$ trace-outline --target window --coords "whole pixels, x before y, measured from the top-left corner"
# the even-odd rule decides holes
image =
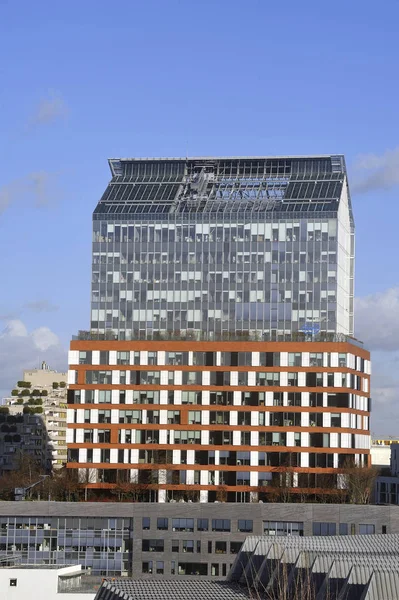
[[[340,523],[339,526],[339,535],[348,535],[348,524],[346,523]]]
[[[216,541],[215,544],[215,553],[218,554],[226,554],[227,552],[227,542],[223,541]]]
[[[323,366],[323,353],[310,353],[310,361],[309,365],[312,367],[319,367]]]
[[[106,403],[111,403],[111,391],[109,390],[99,390],[99,396],[98,400],[99,404]]]
[[[157,517],[157,530],[168,530],[168,518]]]
[[[188,423],[191,424],[201,424],[201,411],[189,411],[188,418]]]
[[[172,540],[171,548],[172,552],[179,552],[179,540]]]
[[[149,530],[150,528],[150,518],[148,517],[143,517],[142,520],[142,529],[145,530]]]
[[[230,553],[233,554],[237,554],[240,550],[243,543],[244,542],[233,541],[231,542],[230,543]]]
[[[111,384],[112,378],[112,371],[103,371],[91,370],[85,372],[86,378],[86,384]]]
[[[374,534],[375,532],[375,525],[373,524],[359,524],[359,534],[363,535]]]
[[[172,520],[172,525],[173,531],[182,531],[193,532],[194,530],[194,519],[184,518],[176,518]]]
[[[325,536],[336,535],[336,523],[328,522],[314,522],[313,525],[313,535],[316,536]]]
[[[217,563],[212,563],[211,566],[211,575],[214,576],[219,576],[219,564]]]
[[[303,530],[304,526],[303,522],[285,522],[263,521],[263,530],[264,534],[268,535],[289,536],[303,536]]]
[[[238,520],[238,531],[243,532],[252,532],[253,530],[253,520]]]
[[[183,552],[194,553],[194,540],[183,540],[182,543],[182,550]]]
[[[92,353],[89,351],[80,351],[79,354],[79,364],[91,364],[92,360]]]
[[[208,519],[203,518],[199,518],[198,520],[197,518],[197,531],[208,531],[209,523]]]
[[[212,531],[229,532],[231,528],[230,521],[229,519],[212,519]]]
[[[164,574],[164,562],[162,561],[157,561],[156,564],[156,573],[159,574]]]
[[[164,550],[164,540],[162,539],[143,539],[142,542],[142,551],[157,552],[163,552]]]
[[[11,587],[17,587],[17,579],[15,578],[11,578],[9,581],[10,588]]]
[[[296,366],[301,367],[302,365],[302,354],[300,353],[288,353],[288,366]]]
[[[117,354],[117,365],[129,365],[130,359],[130,352],[128,351],[118,351]]]
[[[142,563],[142,571],[143,573],[152,574],[153,572],[153,561],[147,561]]]
[[[387,534],[387,527],[386,525],[382,525],[382,534]]]

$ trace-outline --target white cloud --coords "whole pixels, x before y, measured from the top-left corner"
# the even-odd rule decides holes
[[[29,332],[24,323],[19,318],[6,322],[4,329],[0,334],[0,398],[9,394],[16,382],[21,379],[24,369],[38,368],[44,359],[53,369],[65,371],[67,367],[67,352],[62,346],[57,335],[48,328],[44,326]]]
[[[50,92],[47,98],[43,98],[39,103],[34,112],[31,119],[31,124],[34,126],[38,126],[52,123],[60,118],[65,117],[68,111],[65,102],[59,93],[55,92]]]
[[[355,321],[356,337],[363,341],[370,350],[385,350],[390,351],[399,350],[399,287],[394,287],[381,292],[362,297],[356,299],[355,304]]]
[[[353,192],[366,192],[379,189],[387,189],[399,186],[399,147],[396,148],[379,155],[375,154],[369,154],[359,155],[355,160],[352,166],[352,173],[353,183],[351,185]]]
[[[19,204],[25,201],[31,203],[38,208],[46,206],[55,201],[59,198],[59,193],[55,184],[56,175],[45,171],[33,172],[29,174],[0,187],[0,214],[13,204]]]

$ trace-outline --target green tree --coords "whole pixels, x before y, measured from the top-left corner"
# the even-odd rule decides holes
[[[18,381],[17,384],[18,387],[25,388],[29,388],[31,387],[31,383],[29,382],[22,381]]]
[[[26,396],[30,396],[30,393],[28,389],[23,389],[19,394],[19,395],[24,397]]]
[[[13,389],[11,393],[12,396],[18,396],[18,392],[19,393],[17,389]]]
[[[59,381],[59,386],[60,388],[64,388],[66,387],[66,383],[65,381],[61,381],[60,383]]]
[[[47,390],[42,390],[41,392],[41,396],[48,396],[48,394]]]
[[[40,391],[38,389],[34,389],[31,393],[32,396],[40,396]]]
[[[0,406],[0,414],[9,414],[9,408],[6,406]]]
[[[58,389],[59,385],[58,382],[54,382],[53,381],[52,386],[54,390]]]

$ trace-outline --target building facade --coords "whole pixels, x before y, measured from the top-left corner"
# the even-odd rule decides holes
[[[92,326],[71,343],[68,406],[68,468],[79,470],[80,481],[90,490],[104,493],[126,484],[147,489],[143,498],[163,502],[187,497],[204,502],[219,500],[244,501],[259,499],[280,487],[292,489],[296,495],[340,488],[342,467],[351,459],[360,465],[369,463],[370,357],[353,336],[354,226],[344,156],[270,158],[110,159],[112,179],[93,213]]]
[[[353,334],[354,227],[344,156],[270,158],[116,159],[109,161],[112,179],[93,213],[93,256],[91,332],[97,336],[112,335],[121,340],[170,336],[173,332],[208,339],[244,333],[260,340],[283,340],[295,332]]]
[[[86,572],[99,576],[123,576],[162,578],[193,576],[221,578],[226,576],[247,536],[344,536],[346,540],[352,536],[375,534],[399,534],[399,507],[362,505],[286,503],[254,504],[239,503],[221,504],[173,503],[162,505],[143,503],[110,503],[24,502],[0,502],[0,557],[18,555],[21,564],[42,565],[81,564]]]
[[[58,469],[65,465],[67,461],[66,432],[67,426],[66,418],[67,414],[66,396],[67,392],[66,385],[68,374],[58,372],[49,368],[44,361],[40,369],[23,370],[23,382],[25,387],[18,386],[12,391],[12,395],[3,399],[3,404],[8,407],[10,415],[21,415],[28,410],[39,415],[43,421],[43,427],[47,438],[46,451],[47,455],[46,460],[47,468]]]
[[[24,456],[28,456],[44,470],[49,469],[48,450],[48,438],[45,426],[43,420],[40,415],[24,414],[10,414],[0,413],[0,474],[19,469]]]
[[[75,341],[71,344],[68,401],[68,428],[69,468],[78,469],[81,482],[94,491],[112,490],[122,482],[146,486],[145,498],[161,502],[186,498],[190,491],[194,500],[205,502],[218,500],[243,501],[261,499],[280,486],[291,488],[295,495],[311,490],[334,490],[342,484],[340,474],[347,461],[353,460],[360,465],[369,465],[369,381],[370,365],[368,352],[351,343],[329,342],[194,342],[114,341],[92,342]]]

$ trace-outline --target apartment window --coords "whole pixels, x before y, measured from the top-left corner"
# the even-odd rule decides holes
[[[303,522],[285,522],[263,521],[263,531],[265,535],[290,536],[298,536],[303,537],[303,532],[304,526]]]
[[[311,367],[322,367],[323,365],[323,353],[310,353],[310,363],[309,363]]]
[[[147,361],[148,365],[157,365],[157,352],[153,351],[149,351],[148,354],[148,359]]]
[[[133,356],[133,364],[136,365],[140,365],[140,351],[134,351]]]
[[[129,365],[130,361],[130,352],[128,351],[118,351],[117,354],[117,365]]]
[[[181,400],[182,404],[201,404],[201,392],[182,391]]]
[[[291,386],[298,386],[298,373],[296,372],[289,372],[288,375],[288,385]]]
[[[99,404],[106,403],[111,403],[111,390],[99,390],[98,395]]]
[[[99,384],[103,385],[107,384],[111,384],[112,378],[112,371],[105,371],[89,370],[85,372],[86,376],[86,384]]]
[[[193,532],[194,530],[194,519],[182,518],[176,518],[172,520],[172,525],[173,531],[180,531]]]
[[[375,532],[375,525],[373,524],[359,524],[359,534],[364,535],[374,534]]]
[[[228,519],[212,519],[212,531],[226,532],[230,532],[231,527],[230,520]]]
[[[338,363],[339,367],[346,367],[347,365],[347,354],[345,353],[339,353],[338,358]]]
[[[189,411],[188,418],[188,423],[191,424],[201,424],[201,411]]]
[[[109,363],[109,351],[100,351],[99,356],[99,364],[102,365],[108,365]]]
[[[167,352],[166,355],[166,364],[169,365],[188,365],[188,352]]]
[[[92,362],[92,352],[88,351],[80,351],[79,354],[79,364],[91,364]]]
[[[211,576],[219,576],[219,564],[217,563],[212,563],[211,566]]]
[[[149,530],[150,528],[150,518],[148,517],[143,517],[142,520],[142,529],[145,530]]]
[[[99,410],[98,413],[98,422],[101,423],[111,423],[111,411],[109,410]]]
[[[238,553],[240,550],[243,543],[244,542],[237,542],[234,541],[230,542],[230,553],[233,554],[238,554]]]
[[[142,542],[142,551],[157,552],[163,552],[164,550],[164,540],[162,539],[143,539]]]
[[[179,552],[179,540],[172,540],[171,547],[171,551],[174,552]]]
[[[238,531],[243,532],[252,532],[253,530],[253,520],[244,520],[240,519],[242,520],[238,520]]]
[[[313,535],[316,536],[329,536],[336,535],[336,523],[330,522],[313,522]]]
[[[209,520],[204,518],[200,518],[198,519],[197,520],[197,531],[208,531],[209,525]]]
[[[288,366],[290,367],[294,366],[301,367],[302,365],[302,353],[288,353]]]
[[[157,529],[160,530],[168,530],[168,518],[157,517]]]
[[[274,352],[260,352],[260,366],[265,366],[269,367],[276,366],[280,366],[280,353]]]
[[[382,534],[387,534],[387,527],[386,525],[382,525]]]
[[[17,579],[15,578],[11,578],[9,581],[9,586],[12,587],[17,587]]]
[[[339,535],[348,535],[348,524],[346,523],[340,523],[339,526]]]
[[[175,575],[176,568],[176,564],[175,561],[171,561],[171,575]]]
[[[182,543],[182,550],[183,552],[194,553],[194,540],[183,540]]]
[[[332,413],[331,416],[331,427],[341,427],[341,414],[337,413]]]
[[[162,561],[157,561],[156,564],[156,574],[164,574],[164,562]]]
[[[146,561],[142,563],[142,572],[148,574],[152,574],[153,572],[153,561]]]
[[[215,544],[215,553],[218,554],[226,554],[227,552],[227,542],[223,541],[216,541]]]

